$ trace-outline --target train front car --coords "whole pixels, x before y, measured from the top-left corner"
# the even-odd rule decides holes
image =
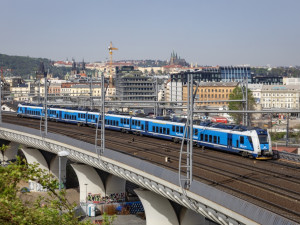
[[[259,128],[256,128],[255,131],[256,132],[255,135],[257,142],[256,150],[257,154],[257,155],[256,159],[263,160],[272,159],[273,157],[272,146],[271,142],[271,138],[267,130]]]

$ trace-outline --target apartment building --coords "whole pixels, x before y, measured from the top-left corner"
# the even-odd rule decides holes
[[[230,94],[231,92],[232,94],[233,89],[237,87],[238,83],[236,82],[200,82],[195,98],[195,101],[204,101],[200,103],[195,103],[196,106],[202,106],[219,107],[228,106],[228,102],[208,102],[211,101],[219,101],[217,100],[225,101],[229,100]],[[183,85],[183,101],[187,101],[188,91],[187,85]],[[196,88],[197,87],[194,87],[194,92]]]

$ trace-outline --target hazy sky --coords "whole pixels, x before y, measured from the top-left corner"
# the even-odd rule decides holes
[[[114,52],[113,58],[117,60],[126,59],[157,59],[164,60],[169,59],[173,49],[181,57],[192,63],[198,63],[198,65],[233,65],[248,64],[255,66],[270,64],[272,66],[289,65],[300,65],[300,0],[167,0],[0,0],[0,53],[14,55],[49,58],[53,60],[71,60],[73,56],[76,61],[103,61],[110,57],[107,48],[111,40],[119,50]]]

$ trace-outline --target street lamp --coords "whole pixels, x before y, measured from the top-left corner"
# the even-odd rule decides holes
[[[61,157],[67,157],[70,153],[67,151],[60,151],[59,153],[58,151],[59,161],[59,192],[61,192]],[[60,216],[62,213],[60,209],[60,211]],[[60,198],[60,202],[61,204],[61,200]]]
[[[88,199],[87,192],[87,185],[89,184],[85,183],[84,185],[86,186],[86,215],[88,215],[87,206],[87,197]]]

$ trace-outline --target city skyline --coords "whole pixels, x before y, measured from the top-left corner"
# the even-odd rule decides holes
[[[16,0],[1,0],[0,5],[2,11],[0,15],[1,21],[5,21],[0,24],[1,33],[0,38],[0,53],[4,54],[48,58],[54,60],[76,59],[76,61],[104,61],[109,59],[108,48],[110,41],[120,50],[114,52],[113,60],[169,60],[171,52],[175,51],[180,57],[186,59],[190,63],[201,65],[240,65],[263,66],[269,64],[273,66],[291,66],[300,65],[300,58],[298,52],[300,52],[300,32],[298,28],[300,17],[297,11],[300,5],[300,1],[292,0],[240,1],[236,0],[220,1],[198,1],[194,0],[182,1],[157,1],[140,1],[136,0],[126,1],[117,0],[113,1],[102,1],[90,0],[86,1],[70,0],[60,1],[56,0],[46,1],[30,0],[26,1]]]

